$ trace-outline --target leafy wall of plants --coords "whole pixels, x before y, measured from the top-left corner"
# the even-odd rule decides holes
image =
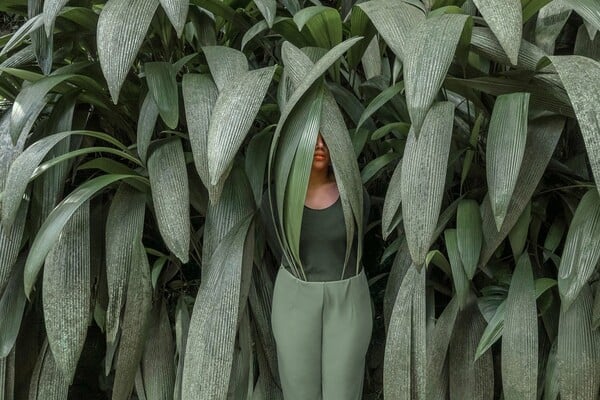
[[[372,211],[362,250],[376,317],[367,363],[364,399],[527,399],[598,400],[600,387],[600,200],[597,185],[600,174],[600,5],[594,0],[384,0],[327,2],[290,0],[2,0],[0,11],[26,21],[14,32],[0,37],[0,233],[0,400],[17,399],[281,399],[274,342],[269,327],[273,280],[277,265],[266,246],[259,209],[265,187],[276,184],[276,205],[286,224],[280,231],[285,252],[297,257],[302,208],[316,134],[320,130],[330,148],[349,233],[361,229],[363,184],[371,196]]]

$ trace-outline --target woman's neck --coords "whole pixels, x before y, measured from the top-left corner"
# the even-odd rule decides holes
[[[311,173],[309,178],[308,187],[310,189],[318,187],[327,184],[331,182],[331,179],[329,175],[328,170],[323,170],[319,171],[311,170]]]

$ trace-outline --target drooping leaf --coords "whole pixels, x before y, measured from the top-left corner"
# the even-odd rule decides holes
[[[0,221],[6,230],[13,224],[22,199],[30,179],[40,163],[53,147],[67,137],[74,134],[80,134],[94,137],[110,141],[114,144],[119,143],[108,135],[97,132],[87,131],[69,131],[51,135],[37,141],[30,146],[13,161],[10,169],[6,178],[5,187],[10,189],[3,192],[2,201],[2,217]]]
[[[179,296],[176,310],[175,329],[176,339],[177,361],[177,367],[174,388],[174,400],[181,400],[182,387],[181,386],[185,352],[190,322],[190,317],[188,308],[184,296]]]
[[[459,304],[459,308],[464,308],[468,299],[470,291],[470,287],[469,280],[466,274],[459,252],[457,237],[457,229],[446,229],[444,237],[449,259],[452,270],[452,276],[455,288],[457,303]]]
[[[402,160],[400,160],[394,170],[389,182],[384,201],[382,215],[382,220],[381,224],[382,228],[383,237],[385,240],[396,227],[394,224],[396,214],[400,211],[401,203],[401,180]]]
[[[476,52],[495,61],[507,65],[511,64],[509,60],[497,39],[489,28],[481,27],[473,27],[471,42],[472,49]],[[547,54],[542,49],[531,43],[523,39],[519,48],[518,58],[516,66],[518,68],[535,71],[539,61]]]
[[[367,119],[374,113],[389,101],[397,94],[404,89],[404,82],[399,82],[383,91],[373,99],[365,109],[361,116],[356,128],[357,131]]]
[[[597,266],[600,255],[600,249],[597,244],[600,239],[600,198],[596,189],[591,189],[584,195],[579,204],[570,225],[564,247],[558,272],[558,284],[562,307],[567,310],[580,293],[582,287],[587,283]]]
[[[505,400],[537,400],[538,345],[537,308],[536,304],[532,269],[528,254],[524,252],[518,260],[511,282],[506,302],[506,307],[504,329],[502,341],[502,378]]]
[[[490,202],[492,209],[497,230],[499,231],[504,221],[517,181],[525,150],[527,135],[527,119],[530,93],[514,93],[499,96],[496,101],[489,125],[486,155],[486,168]]]
[[[411,399],[411,321],[412,311],[413,287],[419,273],[414,264],[409,268],[404,277],[397,296],[390,319],[389,329],[388,329],[385,349],[383,387],[385,397],[400,400]]]
[[[69,388],[69,381],[63,375],[59,369],[55,361],[47,340],[45,340],[37,359],[30,382],[29,391],[29,400],[49,400],[67,399]]]
[[[86,338],[91,303],[90,260],[90,220],[89,201],[85,201],[75,212],[64,227],[58,240],[47,255],[44,269],[42,289],[45,325],[48,337],[48,342],[57,367],[68,382],[72,382]]]
[[[405,237],[404,235],[396,254],[390,270],[384,296],[384,313],[385,331],[388,332],[392,312],[402,283],[406,274],[412,263]]]
[[[571,13],[571,9],[564,1],[560,0],[561,1],[552,1],[540,9],[536,20],[535,39],[535,43],[548,54],[554,54],[555,42],[568,19]]]
[[[581,25],[578,30],[573,51],[573,54],[588,57],[596,61],[600,62],[600,35],[595,36],[593,40],[589,37],[588,33],[586,32],[585,25]]]
[[[513,195],[510,202],[502,228],[498,231],[495,225],[491,208],[488,198],[484,198],[481,207],[482,223],[484,242],[478,266],[485,266],[492,255],[511,230],[528,203],[540,180],[553,153],[564,126],[564,118],[554,116],[537,119],[529,123],[528,133],[525,151],[527,155],[523,160]]]
[[[585,284],[578,295],[568,309],[561,305],[558,333],[557,362],[559,386],[561,399],[570,399],[594,400],[597,396],[600,385],[600,357],[598,349],[600,345],[600,331],[592,329],[592,294],[589,286]]]
[[[125,302],[125,296],[128,285],[128,280],[132,258],[134,254],[134,239],[141,236],[144,224],[145,204],[145,194],[136,190],[126,183],[122,183],[117,190],[113,198],[107,215],[105,235],[106,251],[106,273],[108,292],[108,303],[106,313],[106,336],[108,342],[115,342],[119,328],[122,309]]]
[[[70,0],[45,0],[43,6],[43,16],[46,35],[50,36],[51,31],[53,28],[55,19],[63,8]]]
[[[113,102],[117,104],[121,88],[141,46],[156,10],[159,4],[159,0],[109,0],[103,8],[98,21],[97,38],[98,56],[101,68],[106,79]]]
[[[466,276],[469,280],[473,279],[477,266],[483,242],[482,225],[479,204],[474,200],[462,200],[458,205],[456,226],[457,242],[459,252]]]
[[[15,221],[9,230],[5,230],[3,226],[0,225],[0,298],[1,298],[9,282],[12,271],[16,268],[15,264],[20,250],[20,246],[25,227],[27,212],[29,205],[29,200],[23,201],[19,208]]]
[[[32,32],[30,36],[36,58],[39,66],[44,75],[49,75],[52,69],[53,59],[53,31],[51,30],[48,35],[45,34],[44,29],[40,28]],[[28,0],[28,17],[31,18],[35,16],[43,14],[43,0]]]
[[[408,53],[405,58],[404,79],[406,90],[406,98],[408,110],[416,137],[418,138],[428,112],[441,87],[451,63],[465,25],[469,17],[461,14],[446,14],[429,18],[417,27],[408,48]]]
[[[21,25],[17,31],[13,33],[0,52],[0,57],[6,54],[11,50],[17,46],[28,36],[33,32],[38,29],[42,26],[44,22],[43,18],[43,14],[39,14],[28,19],[25,23]]]
[[[182,87],[183,94],[190,141],[196,169],[203,183],[209,190],[211,189],[208,165],[208,156],[207,143],[210,118],[219,93],[215,84],[208,75],[192,74],[187,74],[183,76]]]
[[[509,233],[509,240],[513,255],[517,260],[519,256],[525,249],[532,216],[531,213],[531,203],[529,203],[524,210],[514,226]]]
[[[600,30],[600,18],[599,5],[593,0],[562,0],[571,7],[591,25],[595,30]],[[591,32],[589,36],[593,39]],[[588,27],[588,32],[592,31]]]
[[[25,276],[24,280],[25,292],[28,298],[47,254],[58,238],[63,228],[70,218],[75,212],[79,206],[105,187],[119,180],[130,178],[141,180],[139,176],[133,175],[104,175],[92,179],[82,184],[64,199],[57,206],[49,215],[40,228],[31,245],[27,260],[24,269]]]
[[[159,109],[153,98],[152,93],[148,92],[140,109],[137,127],[137,152],[141,160],[146,163],[148,147],[159,115]]]
[[[555,67],[572,103],[584,140],[591,168],[596,182],[600,182],[600,142],[597,141],[596,134],[600,128],[600,109],[594,105],[600,103],[600,62],[581,56],[548,56]]]
[[[172,399],[174,390],[175,376],[174,354],[175,354],[172,334],[166,306],[164,300],[159,302],[155,305],[148,335],[141,363],[142,367],[142,373],[147,400],[165,400]]]
[[[512,64],[516,66],[518,59],[518,55],[521,42],[523,21],[521,4],[521,0],[505,0],[501,1],[479,0],[473,0],[473,2],[491,28],[507,55]]]
[[[168,17],[175,29],[178,38],[181,38],[186,21],[189,7],[189,0],[159,0]]]
[[[223,91],[227,85],[240,78],[244,73],[248,72],[248,61],[243,53],[230,47],[220,46],[206,46],[202,48],[210,69],[211,74],[218,89],[219,93]]]
[[[149,91],[152,95],[154,102],[158,108],[162,119],[169,128],[174,129],[177,127],[179,119],[179,100],[178,89],[176,79],[176,72],[174,66],[168,62],[156,61],[158,62],[149,62],[144,64],[144,68]]]
[[[476,303],[472,303],[460,312],[455,323],[455,327],[449,347],[449,388],[450,400],[462,400],[466,399],[479,400],[492,400],[494,396],[494,376],[491,351],[487,351],[482,357],[474,361],[475,350],[485,327],[485,321],[478,309]]]
[[[436,226],[440,211],[452,130],[452,124],[454,113],[454,108],[451,102],[440,102],[433,105],[424,122],[418,141],[411,126],[405,149],[401,174],[401,188],[404,226],[411,255],[414,263],[418,266],[423,264],[430,245],[432,236]]]
[[[277,4],[275,0],[254,0],[255,4],[265,19],[268,28],[272,28],[274,20],[275,20]],[[243,45],[242,48],[243,50]]]
[[[430,350],[428,350],[427,375],[427,400],[442,400],[447,398],[448,385],[447,384],[447,371],[444,373],[447,357],[448,348],[459,309],[456,297],[453,297],[437,320],[432,335]]]
[[[218,98],[213,110],[208,131],[207,147],[208,153],[208,163],[211,185],[216,185],[231,168],[234,157],[248,132],[258,112],[275,71],[275,67],[268,67],[251,71],[239,76],[235,77],[231,83],[223,89]],[[211,200],[216,202],[218,198]]]
[[[23,256],[17,260],[16,265],[12,272],[5,291],[0,297],[0,319],[2,322],[2,329],[0,329],[0,359],[6,358],[13,349],[19,332],[26,303],[26,299],[23,290],[23,277],[22,268],[26,259]],[[0,381],[5,377],[0,375]],[[0,390],[0,395],[5,394]]]
[[[28,134],[33,122],[38,116],[46,104],[48,100],[46,96],[53,88],[74,75],[68,74],[52,76],[43,78],[22,89],[16,98],[12,110],[10,126],[11,136],[15,144],[22,134],[26,135]]]
[[[233,349],[239,310],[239,298],[242,270],[251,266],[252,258],[245,254],[254,244],[253,231],[249,229],[252,219],[250,215],[231,230],[223,239],[208,261],[210,263],[208,276],[202,282],[192,315],[184,365],[182,385],[182,400],[206,400],[226,397],[233,359]]]
[[[151,320],[152,298],[152,290],[150,276],[150,267],[141,237],[136,237],[134,241],[134,256],[132,257],[127,295],[122,327],[119,343],[119,350],[116,360],[116,368],[112,400],[125,400],[129,399],[134,383],[135,376],[141,360]]]
[[[149,155],[147,164],[156,217],[160,233],[167,246],[182,263],[187,263],[189,259],[190,227],[189,212],[189,187],[186,167],[181,140],[177,138],[173,138],[162,143]]]
[[[408,47],[415,29],[425,21],[425,13],[418,8],[404,1],[380,0],[373,0],[356,5],[365,12],[379,33],[398,58],[404,62],[409,54]]]

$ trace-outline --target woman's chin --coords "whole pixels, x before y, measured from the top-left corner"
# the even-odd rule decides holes
[[[326,170],[328,169],[328,165],[327,160],[320,160],[314,159],[312,165],[312,169],[317,171]]]

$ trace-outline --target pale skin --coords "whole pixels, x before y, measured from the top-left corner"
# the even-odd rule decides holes
[[[328,172],[329,166],[331,162],[329,150],[320,132],[319,133],[317,139],[307,190],[305,201],[305,206],[314,209],[323,209],[329,207],[338,200],[339,193],[334,175]]]

